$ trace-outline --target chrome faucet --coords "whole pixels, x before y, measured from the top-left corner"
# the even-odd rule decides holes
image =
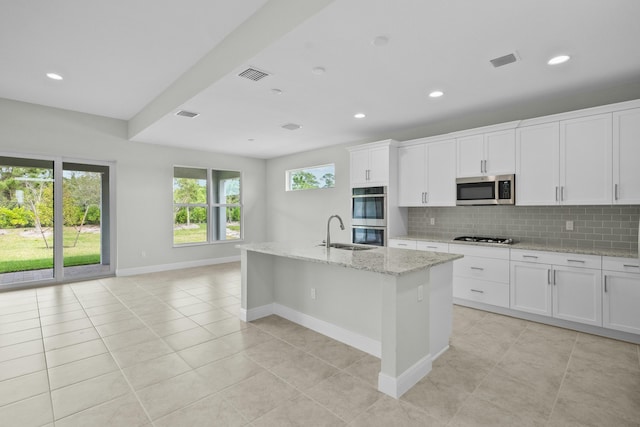
[[[329,217],[327,224],[327,225],[326,248],[329,249],[331,244],[330,239],[330,226],[331,220],[336,217],[339,221],[341,230],[345,229],[343,222],[340,216],[336,214]]]

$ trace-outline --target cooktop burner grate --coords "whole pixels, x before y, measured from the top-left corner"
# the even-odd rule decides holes
[[[493,237],[467,236],[461,236],[453,239],[455,241],[473,242],[484,243],[508,244],[512,244],[514,240],[509,238]]]

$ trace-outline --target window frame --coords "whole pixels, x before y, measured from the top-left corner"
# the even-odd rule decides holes
[[[293,192],[309,190],[324,190],[331,189],[335,188],[336,183],[335,180],[335,162],[324,164],[309,166],[285,170],[285,192]],[[296,189],[292,188],[292,184],[291,179],[292,175],[300,171],[304,171],[308,170],[325,168],[327,167],[332,167],[334,180],[333,186],[327,187],[323,187],[301,188]]]
[[[236,243],[244,241],[244,220],[243,185],[243,178],[244,174],[242,170],[195,166],[173,165],[172,171],[172,206],[173,210],[172,219],[172,245],[174,248],[231,243]],[[204,207],[206,211],[206,219],[207,223],[206,236],[206,241],[182,243],[175,243],[175,209],[181,207]],[[206,203],[176,203],[174,197],[174,180],[176,179],[175,172],[176,168],[193,169],[204,170],[206,174]],[[225,209],[228,207],[240,207],[240,235],[238,239],[229,240],[225,239],[213,239],[214,232],[213,215],[214,209]],[[238,203],[232,204],[214,202],[213,191],[213,171],[226,172],[233,172],[238,173],[240,182],[238,199]]]

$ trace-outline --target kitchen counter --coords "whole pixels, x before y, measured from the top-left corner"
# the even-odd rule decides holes
[[[486,246],[493,247],[502,247],[512,249],[532,250],[552,252],[605,256],[631,258],[638,258],[638,253],[629,250],[606,248],[570,248],[548,245],[526,242],[518,242],[511,244],[502,244],[474,242],[456,241],[450,238],[433,237],[425,236],[398,236],[393,239],[424,241],[439,242],[453,244]]]
[[[245,321],[251,321],[274,314],[294,322],[380,358],[381,368],[378,377],[378,390],[397,399],[431,370],[432,362],[448,349],[452,326],[453,291],[453,260],[460,259],[463,255],[422,252],[384,247],[355,251],[333,248],[327,249],[317,241],[240,244],[242,281],[240,318]]]
[[[386,247],[375,247],[375,249],[354,251],[334,248],[326,249],[324,245],[317,242],[269,242],[265,243],[244,244],[237,247],[255,252],[296,259],[338,266],[388,275],[402,275],[452,261],[461,257],[461,255],[430,252],[418,252]]]

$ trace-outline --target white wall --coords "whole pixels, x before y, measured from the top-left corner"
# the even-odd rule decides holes
[[[331,239],[335,242],[350,242],[350,205],[349,154],[346,149],[347,145],[340,145],[267,160],[267,207],[268,223],[267,240],[272,241],[301,240],[316,240],[320,242],[325,239],[327,220],[333,214],[339,214],[344,221],[345,231],[340,230],[337,221],[333,220],[331,226]],[[335,188],[292,191],[285,191],[285,176],[286,170],[326,164],[335,162]]]
[[[174,165],[195,166],[243,171],[244,233],[245,241],[262,241],[266,240],[265,179],[266,162],[262,160],[191,150],[136,143],[127,140],[127,123],[123,121],[3,99],[0,99],[0,155],[35,155],[116,162],[116,176],[117,262],[118,271],[126,273],[157,270],[173,263],[175,267],[196,263],[207,263],[217,258],[239,257],[239,250],[235,248],[236,243],[229,243],[172,248],[172,177]],[[142,251],[146,252],[146,257],[141,256]]]

